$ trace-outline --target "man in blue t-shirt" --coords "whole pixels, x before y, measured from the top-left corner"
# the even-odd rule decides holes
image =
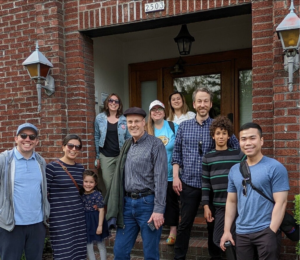
[[[262,131],[259,125],[251,122],[243,125],[240,130],[240,147],[247,157],[247,162],[249,166],[251,174],[251,180],[254,186],[261,191],[267,196],[275,201],[275,205],[255,191],[244,179],[239,169],[240,164],[234,165],[231,169],[228,178],[228,194],[226,204],[225,222],[224,233],[219,246],[225,251],[224,243],[229,240],[236,246],[237,260],[253,260],[255,250],[257,250],[259,259],[270,260],[275,260],[279,258],[280,241],[281,235],[279,228],[284,217],[289,187],[288,173],[285,167],[275,159],[269,158],[263,155],[261,150],[263,143]],[[230,230],[232,224],[236,216],[238,212],[236,223],[236,241],[233,240]]]

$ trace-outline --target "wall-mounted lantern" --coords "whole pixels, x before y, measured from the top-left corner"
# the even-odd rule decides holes
[[[54,67],[53,66],[52,64],[39,50],[38,42],[36,42],[36,49],[21,65],[25,66],[31,78],[32,79],[36,81],[37,90],[38,94],[38,112],[42,111],[41,110],[41,88],[44,88],[46,93],[48,96],[52,95],[55,91],[55,87],[54,78],[49,75],[50,68]],[[45,86],[42,85],[43,81],[45,81]]]
[[[192,42],[195,41],[194,37],[190,35],[190,34],[187,28],[187,25],[182,25],[181,29],[178,35],[174,39],[178,46],[178,48],[180,55],[189,55],[190,53]]]
[[[278,26],[276,29],[278,36],[281,41],[282,46],[284,51],[284,69],[288,72],[289,76],[288,81],[289,91],[293,91],[293,73],[299,69],[299,55],[300,33],[300,19],[294,12],[295,8],[294,8],[293,0],[291,0],[290,12]]]

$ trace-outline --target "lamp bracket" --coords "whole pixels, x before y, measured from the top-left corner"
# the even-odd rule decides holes
[[[51,96],[55,91],[55,85],[54,78],[52,76],[48,75],[47,76],[45,82],[45,86],[41,85],[43,86],[41,87],[45,89],[45,93],[49,96]]]

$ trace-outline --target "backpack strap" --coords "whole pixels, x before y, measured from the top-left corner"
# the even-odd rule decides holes
[[[175,127],[173,122],[172,121],[168,121],[168,123],[170,127],[174,134],[175,134]]]
[[[262,196],[274,204],[275,204],[275,202],[264,194],[261,190],[257,189],[253,184],[251,180],[251,174],[250,169],[246,160],[240,163],[240,171],[243,177],[246,181],[248,183],[249,183],[253,190],[254,190],[260,194]]]

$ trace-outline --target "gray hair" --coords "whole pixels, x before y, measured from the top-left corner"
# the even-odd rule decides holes
[[[200,92],[204,92],[209,94],[210,96],[210,100],[212,103],[213,99],[213,92],[207,88],[205,87],[199,87],[195,89],[192,95],[192,99],[194,103],[195,102],[195,98],[197,93]]]

